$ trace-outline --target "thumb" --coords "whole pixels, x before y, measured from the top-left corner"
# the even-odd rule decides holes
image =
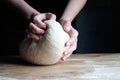
[[[70,27],[71,27],[69,22],[65,21],[60,21],[60,23],[62,26],[65,32],[69,32],[70,31]]]
[[[70,30],[70,26],[68,24],[64,24],[63,27],[63,28],[65,32],[69,32]]]

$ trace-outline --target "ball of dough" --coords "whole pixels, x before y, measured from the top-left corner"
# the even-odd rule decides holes
[[[69,39],[69,35],[64,31],[62,27],[57,21],[53,20],[49,20],[45,21],[45,22],[47,26],[47,29],[44,35],[40,36],[41,39],[38,41],[36,41],[28,39],[24,39],[20,45],[20,53],[23,59],[31,63],[39,65],[49,65],[54,64],[60,61],[61,58],[65,49],[66,49],[65,44],[68,40]]]

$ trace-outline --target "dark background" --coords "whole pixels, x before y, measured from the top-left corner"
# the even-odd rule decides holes
[[[91,53],[96,52],[103,53],[101,52],[109,53],[116,52],[120,52],[120,5],[119,0],[88,0],[87,4],[86,5],[83,9],[78,15],[76,18],[75,23],[76,21],[76,27],[79,32],[79,37],[77,53]]]
[[[120,52],[120,38],[119,40],[120,32],[120,28],[119,30],[120,24],[120,8],[118,0],[88,0],[85,6],[75,19],[73,24],[75,28],[79,31],[78,43],[77,50],[74,52],[79,53],[93,53],[100,52],[98,53],[104,52],[108,53],[115,52]],[[20,14],[21,13],[13,9],[13,7],[6,4],[4,0],[3,1],[1,0],[0,3],[0,26],[0,41],[1,48],[0,49],[1,50],[0,55],[12,55],[19,54],[19,46],[20,42],[24,39],[25,33],[25,27],[27,23],[24,19]],[[64,9],[67,2],[67,0],[51,0],[54,2],[52,2],[48,0],[31,0],[31,2],[28,1],[30,0],[26,0],[29,4],[39,11],[42,12],[51,12],[55,13],[58,17],[59,20],[59,18]],[[54,4],[49,4],[52,3]]]

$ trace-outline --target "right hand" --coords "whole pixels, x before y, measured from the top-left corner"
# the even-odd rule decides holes
[[[26,31],[27,33],[27,38],[29,39],[38,40],[41,38],[39,36],[45,33],[46,25],[44,22],[46,20],[51,20],[49,19],[56,20],[56,15],[51,13],[41,13],[37,15],[33,18],[33,21],[32,19],[33,22],[30,22],[28,27]]]
[[[77,45],[78,38],[77,40],[78,36],[78,31],[74,28],[73,27],[71,24],[71,21],[66,20],[64,19],[60,19],[59,21],[63,28],[65,32],[67,32],[69,34],[70,38],[65,44],[66,48],[67,47],[65,51],[64,50],[63,55],[61,59],[64,61],[66,59],[72,54],[75,49],[76,51]]]

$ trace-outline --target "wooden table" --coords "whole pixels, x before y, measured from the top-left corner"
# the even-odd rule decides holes
[[[120,54],[118,53],[108,53],[108,54],[101,53],[99,54],[75,54],[73,55],[64,62],[61,62],[55,65],[49,66],[38,66],[29,64],[23,61],[20,57],[12,56],[4,57],[0,57],[0,80],[120,80]]]

